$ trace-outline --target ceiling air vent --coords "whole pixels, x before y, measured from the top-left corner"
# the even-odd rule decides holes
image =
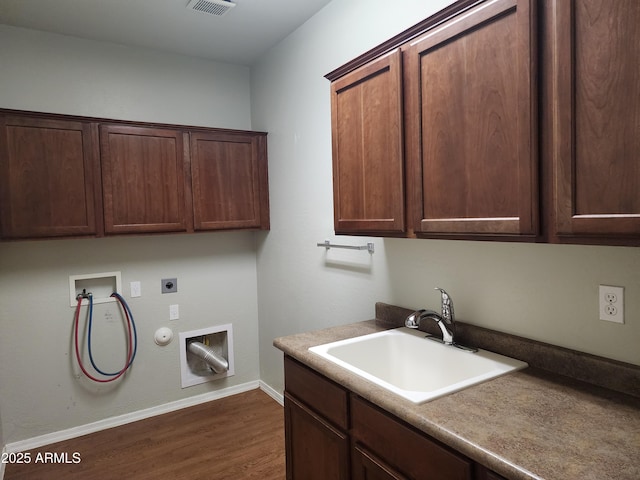
[[[227,13],[231,8],[235,7],[235,3],[225,0],[192,0],[188,3],[187,8],[200,12],[217,16],[221,16]]]

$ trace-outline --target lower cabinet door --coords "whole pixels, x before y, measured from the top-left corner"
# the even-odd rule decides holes
[[[374,454],[388,465],[402,469],[403,475],[412,480],[473,480],[473,462],[461,454],[411,427],[385,411],[352,393],[350,400],[351,439],[357,445],[366,446],[367,451]],[[359,478],[406,478],[397,476],[380,476],[366,477]],[[378,476],[386,469],[377,468]],[[392,474],[392,470],[386,468],[387,474]],[[378,461],[378,467],[385,465]]]
[[[290,395],[285,392],[285,422],[287,462],[287,480],[349,480],[349,440],[347,435],[334,427],[321,417]]]
[[[501,476],[494,472],[479,464],[476,464],[476,480],[507,480],[506,478]]]
[[[352,480],[408,480],[408,478],[393,469],[362,446],[356,444],[352,450]]]

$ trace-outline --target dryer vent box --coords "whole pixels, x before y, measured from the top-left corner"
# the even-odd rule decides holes
[[[235,375],[234,366],[233,331],[232,324],[226,324],[185,332],[179,332],[180,344],[181,386],[185,388]],[[188,343],[192,341],[197,341],[203,343],[212,348],[217,355],[219,355],[228,361],[228,371],[221,373],[215,373],[202,361],[194,357],[188,350]]]

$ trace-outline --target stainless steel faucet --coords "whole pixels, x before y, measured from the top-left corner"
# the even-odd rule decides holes
[[[417,310],[406,318],[405,323],[405,327],[417,329],[420,325],[420,321],[424,319],[430,319],[435,321],[438,325],[442,333],[442,340],[445,345],[454,345],[455,323],[455,318],[453,304],[452,300],[448,293],[443,289],[439,287],[434,287],[441,292],[441,314],[434,311],[425,309]]]

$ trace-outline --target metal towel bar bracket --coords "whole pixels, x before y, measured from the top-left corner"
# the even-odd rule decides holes
[[[325,240],[325,242],[321,243],[317,243],[317,247],[324,247],[327,251],[331,248],[335,248],[357,250],[367,250],[371,254],[373,254],[375,250],[374,247],[374,243],[368,243],[365,245],[349,245],[331,244],[329,240]]]

